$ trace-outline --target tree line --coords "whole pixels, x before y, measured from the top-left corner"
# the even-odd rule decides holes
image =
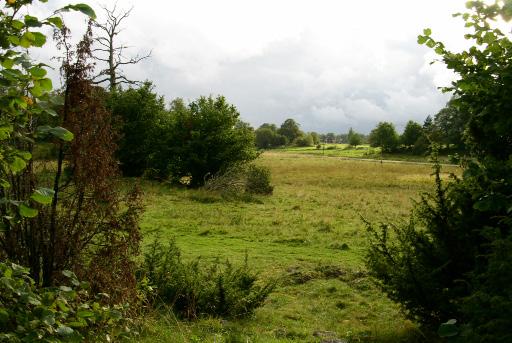
[[[372,147],[380,147],[383,152],[394,153],[398,152],[422,155],[430,151],[431,144],[437,144],[442,153],[463,153],[466,149],[464,137],[464,126],[468,116],[455,106],[456,99],[451,99],[434,117],[428,116],[422,125],[412,120],[408,121],[402,134],[398,133],[393,122],[379,122],[369,134],[358,133],[351,127],[347,133],[338,134],[332,133],[303,132],[300,128],[300,124],[293,119],[286,119],[278,128],[276,124],[264,123],[255,130],[255,138],[256,146],[260,149],[269,149],[287,146],[297,146],[301,147],[314,146],[320,144],[348,144],[353,147],[363,144],[368,144]]]

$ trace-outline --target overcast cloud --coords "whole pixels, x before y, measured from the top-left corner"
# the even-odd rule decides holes
[[[136,66],[125,69],[129,78],[142,80],[148,79],[154,82],[157,91],[169,101],[176,97],[192,100],[201,95],[222,94],[239,109],[242,119],[256,127],[265,122],[280,124],[287,118],[293,118],[302,124],[302,130],[343,133],[350,127],[362,132],[368,132],[380,121],[392,121],[400,130],[409,119],[422,122],[427,115],[434,115],[447,101],[448,95],[440,93],[437,87],[447,85],[452,77],[441,64],[430,66],[435,56],[429,49],[416,43],[417,36],[426,27],[432,27],[435,37],[447,43],[448,47],[457,50],[464,46],[461,19],[452,18],[451,13],[464,11],[464,0],[387,0],[350,1],[332,0],[303,1],[293,0],[212,0],[162,1],[117,0],[117,8],[134,9],[124,24],[124,30],[118,41],[133,46],[132,54],[152,50],[152,57]],[[83,26],[83,17],[68,14],[67,21],[71,29]],[[101,4],[111,7],[116,1],[106,0],[102,2],[88,2],[96,9],[100,22],[102,18]],[[71,1],[53,1],[55,6]]]

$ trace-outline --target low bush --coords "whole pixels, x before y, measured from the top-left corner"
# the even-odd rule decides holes
[[[250,165],[247,169],[246,174],[246,178],[245,191],[252,194],[256,194],[269,195],[273,193],[273,187],[271,184],[271,173],[269,169],[262,166]]]
[[[236,267],[227,261],[223,263],[216,261],[208,266],[202,266],[198,260],[184,263],[181,259],[181,253],[173,240],[166,247],[156,239],[148,248],[144,256],[144,261],[140,276],[144,280],[156,290],[152,300],[154,307],[163,304],[170,305],[180,317],[192,319],[208,315],[228,318],[241,317],[249,315],[262,304],[275,287],[275,282],[258,283],[257,274],[248,269],[247,258],[243,265]]]
[[[240,166],[236,166],[231,168],[230,168],[221,173],[218,173],[207,178],[204,184],[203,188],[207,191],[220,193],[225,194],[239,194],[244,192],[246,183],[245,176],[246,171],[244,167]]]
[[[254,194],[263,195],[270,195],[273,191],[273,187],[270,182],[271,176],[270,170],[266,167],[251,165],[233,167],[223,172],[208,178],[203,188],[207,191],[219,193],[223,198],[230,199],[243,199],[249,197]]]
[[[95,297],[88,294],[88,284],[84,282],[79,282],[72,272],[64,271],[63,274],[70,284],[57,287],[39,288],[29,276],[29,270],[18,265],[0,262],[0,342],[61,342],[104,341],[118,340],[129,335],[128,319],[123,318],[124,307],[118,306],[106,306],[103,302],[108,296],[104,294],[99,294]]]

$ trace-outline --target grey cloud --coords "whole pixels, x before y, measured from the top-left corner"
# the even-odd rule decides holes
[[[208,77],[203,80],[199,77],[190,78],[188,74],[197,72],[171,66],[173,61],[149,61],[144,71],[149,78],[155,81],[157,90],[170,98],[179,96],[190,100],[200,95],[223,94],[239,108],[243,119],[258,127],[263,122],[280,123],[290,116],[301,123],[304,130],[346,132],[350,126],[362,132],[368,132],[380,121],[392,121],[401,129],[409,119],[422,122],[427,115],[436,113],[448,99],[435,88],[432,74],[420,72],[424,65],[424,50],[416,45],[415,38],[410,41],[383,45],[380,51],[356,51],[349,47],[336,58],[324,55],[315,49],[314,37],[304,33],[300,38],[273,43],[258,55],[233,61],[226,59],[217,61]],[[357,61],[349,66],[348,59]]]

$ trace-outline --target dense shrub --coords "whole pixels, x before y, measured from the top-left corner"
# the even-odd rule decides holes
[[[161,177],[171,176],[175,179],[179,179],[184,176],[190,176],[190,187],[197,187],[202,186],[207,178],[227,169],[253,161],[258,155],[254,143],[254,131],[250,126],[239,119],[240,114],[234,106],[228,103],[224,97],[220,96],[215,98],[211,97],[201,97],[197,100],[187,105],[180,99],[173,101],[170,112],[170,124],[166,133],[167,141],[164,148],[154,156],[155,163],[163,166],[157,171]]]
[[[102,300],[106,299],[106,294],[91,296],[88,292],[88,283],[79,282],[74,274],[68,271],[62,272],[68,284],[59,287],[43,288],[37,287],[34,280],[30,278],[28,269],[15,264],[11,264],[0,262],[0,325],[0,342],[70,342],[93,341],[106,341],[117,340],[130,334],[129,321],[122,316],[125,310],[122,306],[111,307],[104,304]]]
[[[212,176],[207,179],[203,187],[206,191],[219,193],[222,195],[226,195],[230,197],[235,196],[242,194],[245,190],[246,180],[246,174],[247,168],[244,166],[234,166],[224,171]]]
[[[269,169],[265,167],[253,165],[250,165],[247,169],[246,173],[247,177],[246,178],[245,191],[249,193],[256,194],[260,194],[267,195],[272,194],[273,190],[273,186],[271,184],[271,173]]]
[[[144,262],[141,277],[146,279],[149,284],[156,289],[156,296],[153,300],[156,307],[161,302],[172,306],[179,316],[190,319],[209,315],[229,318],[240,317],[249,315],[262,304],[275,287],[275,282],[262,283],[257,281],[257,274],[250,270],[246,260],[244,264],[237,267],[227,262],[223,263],[216,261],[209,265],[202,265],[199,260],[184,263],[181,259],[180,252],[173,240],[166,247],[156,239],[148,248],[144,256]]]
[[[153,90],[153,85],[149,82],[145,82],[140,88],[129,88],[125,90],[119,89],[111,92],[108,101],[108,106],[114,116],[120,118],[119,129],[121,136],[117,153],[123,175],[128,176],[141,176],[148,168],[155,167],[149,164],[151,157],[162,150],[161,144],[165,144],[165,128],[169,115],[166,110],[164,99],[156,94]]]
[[[250,165],[237,166],[230,168],[207,179],[203,188],[207,191],[218,193],[224,198],[235,199],[245,198],[247,194],[250,198],[252,194],[270,195],[273,191],[273,187],[271,184],[271,174],[269,169],[265,167],[248,164]]]

